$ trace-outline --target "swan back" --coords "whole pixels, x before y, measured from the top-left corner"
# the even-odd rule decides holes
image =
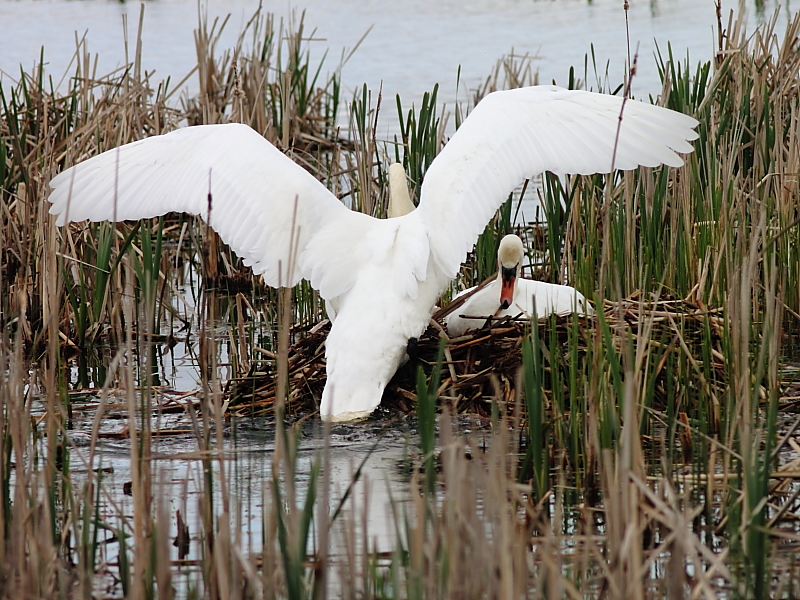
[[[590,316],[595,314],[594,310],[581,293],[571,286],[561,285],[527,279],[519,279],[517,283],[517,288],[515,294],[515,306],[510,307],[507,312],[515,316],[521,312],[526,317],[531,318],[535,314],[538,319],[554,313],[558,315],[567,315],[573,313]]]
[[[435,303],[441,292],[441,276],[435,272],[436,266],[429,258],[426,233],[414,224],[413,213],[401,219],[380,220],[372,233],[363,239],[363,255],[357,249],[350,267],[358,266],[359,275],[348,292],[339,298],[335,324],[326,340],[326,353],[328,380],[323,392],[321,411],[322,417],[334,420],[348,420],[367,415],[379,404],[383,391],[405,356],[409,338],[421,336],[427,326]]]

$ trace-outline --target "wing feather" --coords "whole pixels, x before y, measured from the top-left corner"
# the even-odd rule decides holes
[[[212,196],[211,225],[239,256],[272,286],[293,285],[302,278],[308,278],[319,287],[319,277],[312,277],[316,259],[304,255],[310,240],[324,226],[344,226],[356,217],[317,180],[249,127],[237,124],[190,127],[138,141],[101,154],[64,171],[51,181],[50,213],[58,215],[57,224],[82,220],[132,220],[157,216],[174,211],[185,212],[207,218],[209,183]],[[333,273],[327,276],[325,288],[349,289],[356,274],[343,269],[335,282]],[[290,242],[293,238],[298,249],[292,274],[288,276]],[[296,238],[292,237],[293,222]],[[326,256],[325,263],[334,258]]]
[[[632,100],[626,101],[621,126],[619,120],[623,101],[621,97],[564,89],[553,86],[535,86],[489,94],[478,104],[426,172],[421,191],[420,211],[429,233],[431,251],[445,274],[452,277],[490,218],[512,190],[525,179],[547,171],[557,174],[590,174],[610,171],[613,161],[616,169],[629,170],[641,165],[652,167],[664,164],[676,167],[684,163],[678,153],[691,152],[697,121],[691,117],[663,108]],[[619,125],[619,138],[615,156],[614,147]]]

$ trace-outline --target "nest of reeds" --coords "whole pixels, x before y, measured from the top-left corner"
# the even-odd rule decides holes
[[[560,398],[570,399],[569,376],[591,368],[590,357],[599,336],[608,331],[606,338],[619,351],[626,340],[635,339],[644,323],[652,323],[648,341],[657,361],[653,372],[655,397],[665,404],[666,398],[664,363],[672,352],[701,356],[704,348],[713,372],[708,385],[720,384],[724,379],[724,359],[721,349],[722,317],[720,312],[684,300],[668,299],[645,301],[635,295],[618,302],[606,302],[603,314],[596,317],[550,315],[540,320],[534,329],[529,321],[509,319],[491,322],[458,338],[449,339],[440,321],[450,307],[437,312],[423,336],[409,344],[409,359],[398,371],[386,389],[381,406],[391,411],[412,412],[416,409],[416,373],[421,366],[428,377],[441,357],[442,362],[438,401],[449,404],[453,412],[491,415],[493,401],[510,413],[524,406],[518,397],[524,343],[533,339],[533,331],[538,342],[529,346],[538,350],[542,359],[541,383],[545,398],[551,399],[556,385]],[[287,414],[301,415],[316,412],[326,379],[324,345],[331,324],[325,321],[312,327],[296,328],[291,331],[294,341],[289,350],[288,367],[290,386]],[[276,399],[277,376],[274,355],[268,353],[262,361],[255,361],[246,377],[229,380],[225,389],[232,410],[250,414],[263,414],[272,410]]]

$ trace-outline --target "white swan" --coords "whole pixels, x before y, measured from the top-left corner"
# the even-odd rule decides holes
[[[190,127],[138,141],[104,153],[68,169],[51,181],[50,212],[58,216],[57,225],[80,220],[125,220],[147,218],[178,210],[208,218],[208,196],[212,194],[210,224],[227,244],[271,286],[292,286],[305,277],[335,309],[336,317],[326,343],[327,378],[320,409],[323,419],[346,420],[367,416],[379,403],[384,389],[404,356],[408,340],[424,333],[433,306],[492,215],[517,184],[541,172],[588,174],[638,166],[683,165],[679,153],[691,153],[697,120],[667,109],[629,100],[625,105],[615,157],[614,149],[623,98],[549,86],[539,86],[489,94],[475,108],[426,172],[418,208],[402,216],[381,220],[349,210],[317,180],[247,126],[235,124]]]
[[[521,317],[529,319],[535,314],[539,318],[555,313],[561,315],[576,312],[580,314],[594,315],[594,310],[582,294],[573,287],[520,278],[524,249],[521,239],[516,235],[511,234],[502,238],[498,251],[498,276],[493,282],[476,291],[474,287],[463,291],[454,298],[454,302],[460,298],[471,294],[461,306],[447,316],[446,321],[448,333],[453,337],[460,336],[470,330],[480,328],[488,318]]]
[[[410,197],[407,181],[406,173],[402,165],[398,163],[392,163],[388,170],[389,192],[389,201],[387,209],[387,218],[391,219],[403,216],[413,211],[415,207]],[[335,321],[339,308],[340,298],[332,298],[330,299],[325,299],[326,311],[331,323]]]

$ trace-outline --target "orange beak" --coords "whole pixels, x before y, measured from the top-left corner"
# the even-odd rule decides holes
[[[500,300],[501,309],[507,309],[513,301],[516,277],[516,267],[510,268],[502,267],[502,276]]]

